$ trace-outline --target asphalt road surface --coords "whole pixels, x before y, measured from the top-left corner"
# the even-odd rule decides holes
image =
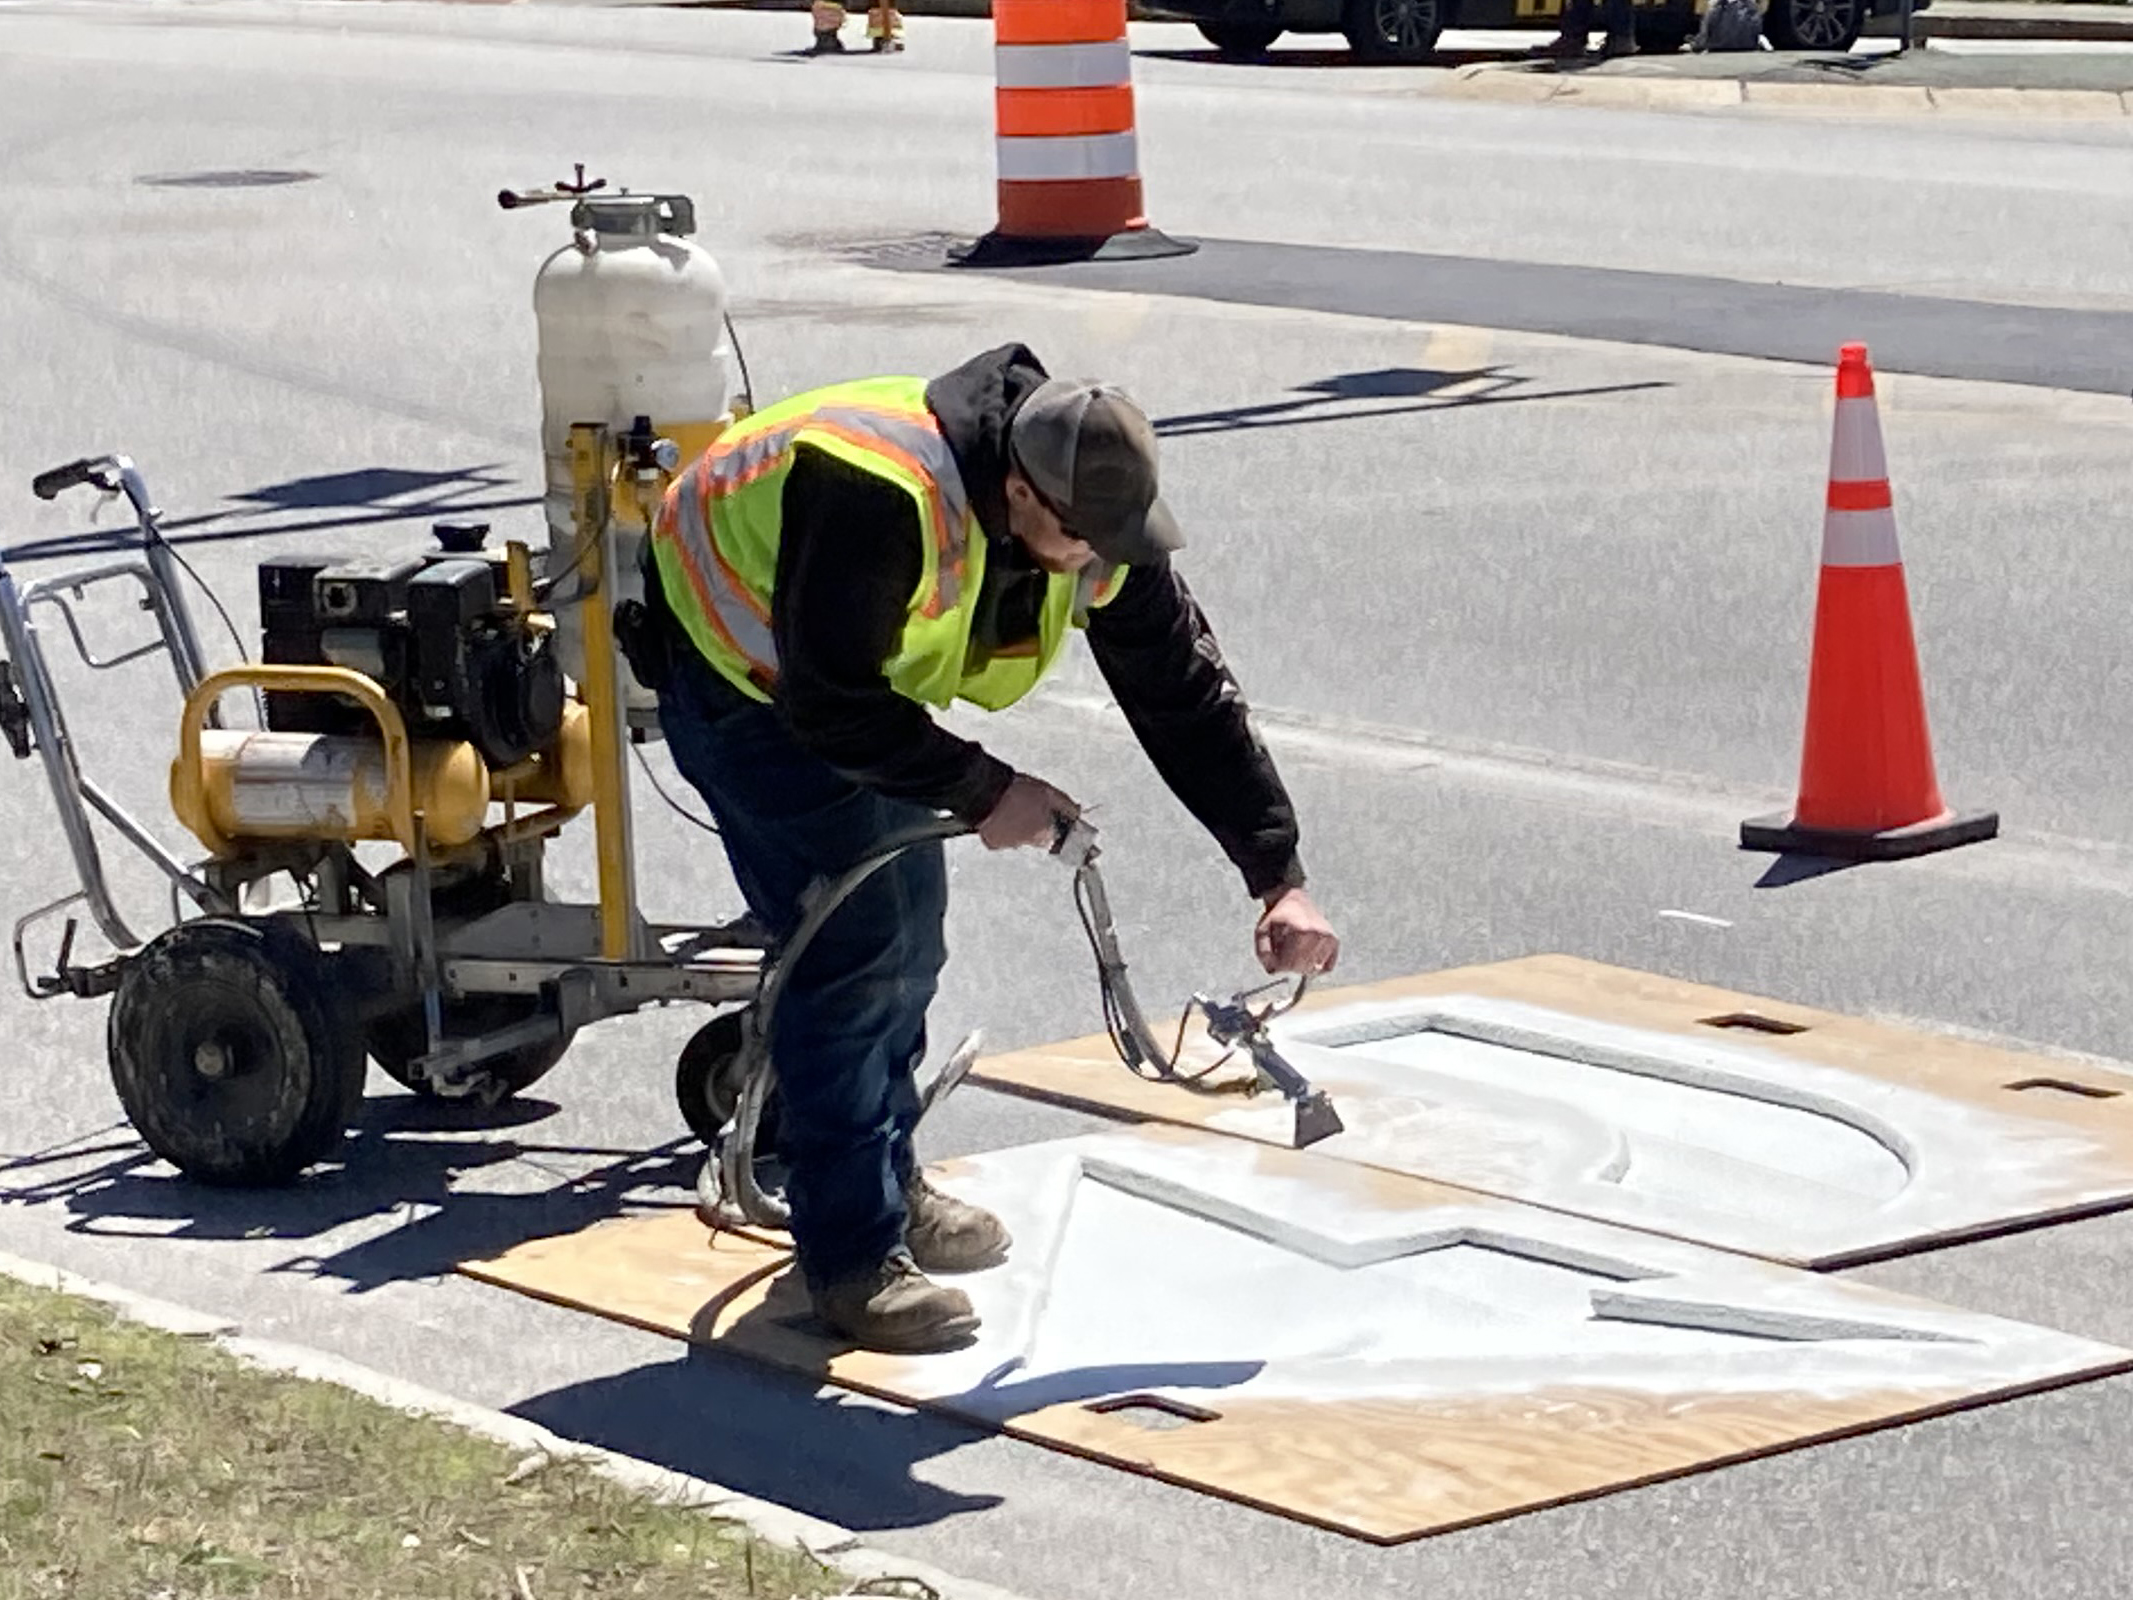
[[[554,213],[501,214],[492,195],[587,167],[617,183],[692,193],[764,395],[873,370],[931,371],[1013,338],[1061,368],[1123,379],[1161,420],[1188,565],[1303,808],[1306,860],[1360,980],[1553,949],[1823,1006],[2125,1058],[2133,931],[2126,547],[2133,186],[2123,128],[1679,115],[1437,102],[1397,72],[1239,69],[1188,58],[1190,33],[1150,28],[1136,72],[1152,218],[1209,246],[1172,274],[1015,276],[886,269],[992,222],[991,69],[985,26],[914,19],[904,57],[806,62],[799,14],[209,3],[10,7],[0,14],[0,541],[76,541],[113,520],[27,494],[33,471],[89,451],[132,453],[250,644],[255,560],[329,541],[362,551],[419,541],[435,516],[489,514],[502,537],[539,529],[532,273],[562,235]],[[768,1374],[455,1278],[452,1263],[650,1202],[673,1203],[694,1170],[669,1094],[683,1011],[602,1026],[525,1103],[497,1116],[423,1109],[377,1075],[348,1164],[281,1195],[203,1195],[143,1156],[108,1088],[99,1005],[0,999],[0,1247],[199,1306],[845,1523],[884,1545],[1050,1600],[1269,1597],[2119,1597],[2133,1587],[2122,1474],[2133,1382],[2103,1382],[1386,1550]],[[1824,872],[1738,851],[1737,822],[1785,803],[1795,774],[1828,440],[1831,342],[1871,315],[1887,336],[1882,408],[1944,787],[1954,803],[2001,810],[2001,841],[1899,866]],[[1224,862],[1153,779],[1085,663],[982,737],[1099,809],[1124,938],[1151,1011],[1250,976],[1251,908]],[[1000,1047],[1094,1032],[1097,993],[1061,873],[961,849],[937,1047],[982,1024]],[[1861,1269],[1861,1278],[2103,1339],[2133,1340],[2133,1222],[2109,1217]],[[90,766],[142,814],[159,818],[175,705],[147,668],[67,682]],[[715,845],[639,788],[651,913],[706,920],[739,909]],[[66,863],[34,768],[0,773],[0,904],[12,918],[65,888]],[[1083,1120],[968,1090],[944,1111],[930,1157],[1079,1130]],[[574,840],[558,887],[589,893],[588,849]],[[1332,305],[1297,262],[1348,273]]]

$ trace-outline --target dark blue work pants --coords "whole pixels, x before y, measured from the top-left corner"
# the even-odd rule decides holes
[[[903,1188],[915,1165],[911,1138],[919,1103],[913,1076],[926,1045],[925,1018],[945,962],[946,871],[938,842],[913,848],[873,874],[821,928],[789,976],[773,1023],[772,1050],[781,1104],[779,1151],[787,1166],[793,1237],[802,1272],[811,1285],[828,1284],[877,1264],[901,1245],[906,1218]],[[782,942],[801,919],[800,894],[812,880],[838,876],[890,835],[935,818],[935,813],[864,790],[798,746],[772,708],[739,693],[692,651],[685,653],[659,694],[662,728],[676,765],[714,814],[738,885],[756,917]]]
[[[1633,0],[1605,0],[1600,7],[1607,36],[1611,40],[1628,40],[1634,35]],[[1591,32],[1594,12],[1596,8],[1595,0],[1567,0],[1562,17],[1562,32],[1566,35],[1574,34],[1581,37]]]

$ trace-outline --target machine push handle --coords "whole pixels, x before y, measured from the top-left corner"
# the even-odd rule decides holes
[[[32,484],[33,491],[39,499],[49,501],[65,490],[83,484],[95,484],[101,487],[110,487],[104,480],[104,470],[109,466],[109,458],[80,458],[36,475]]]

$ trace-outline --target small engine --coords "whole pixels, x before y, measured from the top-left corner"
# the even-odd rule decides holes
[[[448,548],[399,559],[368,561],[316,556],[279,558],[260,563],[258,580],[264,663],[345,666],[373,678],[401,710],[412,740],[466,740],[493,771],[512,766],[550,745],[560,731],[566,686],[546,618],[528,618],[509,601],[503,561],[478,552],[466,553],[463,532],[452,529]],[[314,692],[268,691],[266,722],[272,731],[348,735],[375,734],[375,724],[364,709],[340,696]]]

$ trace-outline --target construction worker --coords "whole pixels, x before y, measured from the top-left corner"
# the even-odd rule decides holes
[[[763,409],[731,427],[671,485],[648,545],[646,612],[625,632],[633,668],[658,693],[663,732],[677,766],[713,811],[737,881],[754,914],[779,939],[798,925],[802,890],[866,857],[881,839],[946,812],[967,822],[990,850],[1054,846],[1056,819],[1080,814],[1069,795],[937,725],[928,707],[1007,708],[1036,685],[1073,632],[1082,629],[1125,717],[1168,786],[1220,845],[1259,904],[1255,950],[1268,971],[1330,971],[1339,941],[1305,890],[1293,807],[1204,617],[1170,558],[1182,539],[1158,492],[1156,437],[1146,417],[1115,387],[1051,378],[1027,347],[1007,344],[934,379],[888,377],[835,384]],[[926,1277],[994,1265],[1011,1242],[1000,1220],[929,1185],[910,1148],[927,1011],[945,961],[946,863],[936,843],[883,867],[829,919],[789,976],[772,1042],[795,1255],[818,1316],[855,1345],[910,1352],[960,1343],[978,1326],[967,1295]]]
[[[844,51],[841,30],[847,15],[845,7],[836,0],[812,0],[810,8],[814,39],[811,54],[839,53]]]
[[[904,49],[902,13],[890,0],[876,0],[867,10],[867,35],[874,53],[899,52]],[[810,8],[814,37],[811,54],[842,53],[845,48],[841,36],[841,29],[848,16],[846,8],[836,0],[813,0]]]
[[[1596,0],[1568,0],[1563,9],[1561,29],[1557,37],[1533,52],[1536,56],[1576,60],[1588,54]],[[1634,0],[1605,0],[1603,16],[1606,35],[1601,54],[1605,59],[1639,54],[1634,25]]]

